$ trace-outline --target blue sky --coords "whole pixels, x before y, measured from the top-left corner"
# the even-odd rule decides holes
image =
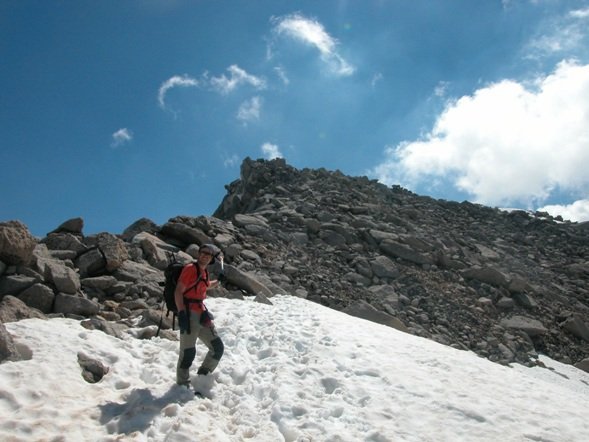
[[[420,194],[457,201],[469,200],[497,207],[544,208],[573,220],[589,220],[589,1],[522,0],[310,1],[185,1],[179,0],[105,1],[0,0],[0,221],[19,219],[41,237],[69,218],[82,216],[87,234],[103,231],[119,233],[141,216],[162,224],[175,215],[210,215],[222,201],[226,185],[239,177],[239,166],[244,158],[284,157],[294,167],[337,169],[350,176],[366,175],[389,184],[400,184]]]

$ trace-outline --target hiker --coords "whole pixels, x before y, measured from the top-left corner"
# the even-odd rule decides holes
[[[208,266],[214,262],[216,255],[222,264],[223,257],[215,246],[208,243],[200,247],[196,263],[184,266],[177,283],[175,294],[175,300],[178,311],[178,321],[180,332],[180,340],[179,357],[177,367],[177,384],[190,386],[189,370],[196,356],[196,342],[198,337],[206,346],[209,350],[197,372],[198,375],[207,375],[215,370],[224,352],[224,344],[215,329],[212,318],[203,301],[206,297],[207,288],[216,288],[219,284],[219,280],[209,280]]]

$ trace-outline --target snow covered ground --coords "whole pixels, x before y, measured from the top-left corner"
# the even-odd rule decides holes
[[[77,321],[63,319],[31,320],[5,324],[17,342],[26,344],[34,352],[31,360],[0,364],[0,441],[17,441],[267,441],[584,441],[589,441],[589,373],[543,358],[552,369],[499,366],[480,357],[337,312],[298,298],[279,296],[272,298],[274,307],[247,301],[216,299],[207,301],[227,350],[209,385],[201,385],[211,398],[197,399],[187,390],[174,384],[178,343],[162,339],[140,340],[129,336],[123,340],[82,328]],[[111,367],[109,372],[97,385],[84,382],[77,359],[78,351]],[[203,358],[203,345],[199,345],[197,358]]]

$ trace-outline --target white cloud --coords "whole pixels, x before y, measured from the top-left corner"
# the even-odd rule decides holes
[[[266,83],[264,79],[255,76],[247,73],[247,72],[236,65],[232,65],[227,69],[229,72],[229,77],[225,76],[224,74],[219,77],[214,77],[210,79],[210,83],[213,88],[223,94],[227,94],[231,92],[241,85],[248,84],[257,89],[263,89],[266,87]]]
[[[589,6],[588,8],[570,11],[569,15],[574,18],[581,19],[589,18]]]
[[[378,72],[379,73],[374,74],[371,81],[371,86],[374,88],[378,82],[382,81],[384,77],[383,77],[382,73]]]
[[[587,55],[587,47],[589,43],[589,36],[587,22],[589,18],[589,8],[573,10],[564,15],[553,17],[542,23],[536,34],[529,42],[525,48],[526,57],[534,59],[541,58],[546,55],[561,54],[561,56],[576,57],[583,54]]]
[[[133,140],[133,132],[126,128],[121,128],[112,134],[112,140],[111,147],[116,148],[121,146]]]
[[[265,143],[261,146],[261,150],[264,156],[264,158],[269,160],[277,158],[283,158],[283,156],[279,149],[277,145],[269,143]]]
[[[199,86],[199,81],[186,75],[182,76],[174,76],[163,82],[159,89],[158,96],[158,100],[160,107],[165,108],[165,97],[167,93],[171,88],[178,87],[195,87]]]
[[[234,154],[229,157],[224,159],[224,161],[223,163],[225,168],[232,167],[233,167],[239,164],[239,158],[237,154]]]
[[[274,32],[279,35],[285,35],[299,41],[312,46],[319,50],[322,59],[329,67],[332,73],[341,76],[348,76],[354,74],[355,68],[350,64],[336,51],[337,41],[326,32],[322,24],[316,20],[309,19],[299,14],[294,14],[272,20],[276,22]]]
[[[274,68],[275,71],[281,80],[282,80],[283,84],[288,85],[290,82],[285,70],[283,68],[279,66]]]
[[[434,95],[437,97],[444,97],[446,94],[449,84],[448,82],[444,81],[440,81],[434,90]]]
[[[247,100],[241,104],[238,110],[237,119],[245,123],[253,121],[259,120],[260,116],[260,112],[262,105],[262,100],[260,96],[256,96],[248,100]]]
[[[589,221],[589,199],[585,199],[583,200],[579,200],[569,205],[549,205],[539,208],[538,211],[548,212],[550,215],[555,216],[560,215],[565,220],[569,220],[575,222]]]
[[[475,200],[484,204],[499,205],[518,203],[532,204],[541,203],[555,190],[580,192],[589,190],[589,174],[586,169],[589,162],[589,65],[580,65],[570,62],[561,62],[552,74],[537,79],[529,86],[508,80],[492,84],[449,104],[437,119],[432,131],[421,140],[404,142],[385,150],[386,160],[372,171],[383,182],[411,186],[444,180],[449,181],[457,188],[474,196]]]

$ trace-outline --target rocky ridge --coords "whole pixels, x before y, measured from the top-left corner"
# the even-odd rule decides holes
[[[227,186],[227,194],[213,216],[177,216],[161,226],[141,218],[119,235],[107,233],[83,236],[83,219],[69,220],[42,239],[33,238],[23,224],[15,221],[0,224],[0,320],[6,322],[32,316],[67,316],[82,319],[84,325],[116,335],[131,325],[144,327],[139,337],[150,338],[160,317],[162,273],[172,252],[185,262],[192,260],[200,243],[213,242],[225,252],[228,284],[211,295],[238,297],[251,295],[266,303],[275,293],[287,293],[477,354],[496,362],[535,364],[538,352],[589,371],[589,224],[563,222],[544,213],[508,212],[466,202],[458,203],[419,196],[397,186],[388,187],[365,177],[348,177],[337,171],[297,169],[280,160],[244,160],[240,178]],[[0,359],[18,358],[18,352],[0,326]],[[175,340],[175,334],[164,329],[164,335]]]

